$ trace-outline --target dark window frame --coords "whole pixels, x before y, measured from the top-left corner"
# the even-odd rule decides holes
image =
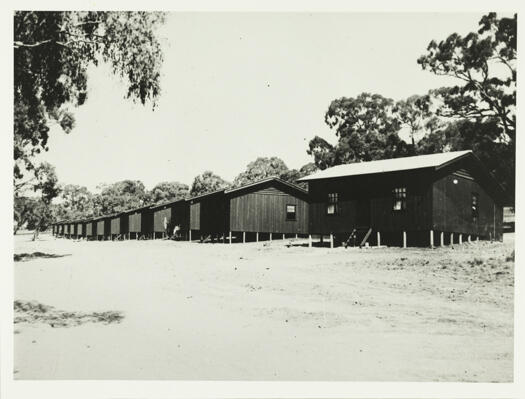
[[[339,193],[337,192],[332,192],[327,194],[327,201],[325,209],[325,214],[329,216],[334,216],[339,214],[339,205],[338,207],[339,199]],[[330,207],[333,206],[334,211],[331,214],[329,211],[329,207]]]
[[[285,207],[285,215],[286,221],[296,221],[297,219],[297,204],[286,204]],[[293,218],[289,217],[288,207],[290,206],[292,206],[294,207]]]
[[[392,189],[392,211],[395,212],[401,212],[406,211],[407,207],[407,197],[408,197],[407,193],[408,191],[406,186],[397,186]],[[399,207],[398,209],[398,205],[399,203]]]

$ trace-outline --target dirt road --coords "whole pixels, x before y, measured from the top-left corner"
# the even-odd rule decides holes
[[[30,236],[15,237],[15,298],[18,302],[15,314],[15,378],[20,379],[324,380],[373,381],[489,381],[508,382],[513,380],[513,297],[514,283],[513,236],[506,237],[504,243],[481,243],[438,249],[335,249],[286,246],[289,240],[243,244],[203,244],[171,241],[79,242],[43,235],[39,242],[30,242]]]

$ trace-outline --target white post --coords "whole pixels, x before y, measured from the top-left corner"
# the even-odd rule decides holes
[[[468,243],[471,243],[471,235],[468,235],[467,239]]]
[[[282,234],[282,239],[285,240],[285,233]]]
[[[245,243],[246,242],[245,237],[246,233],[244,231],[243,234],[243,243]]]
[[[190,230],[189,228],[189,240],[191,243],[192,237],[191,228]]]
[[[462,244],[462,237],[463,239],[461,232],[459,235],[459,244]]]
[[[272,233],[269,233],[269,240],[271,243],[272,239]]]
[[[442,246],[443,248],[444,244],[444,232],[441,232],[440,235],[440,246]]]
[[[333,248],[334,246],[334,240],[333,235],[334,234],[330,233],[330,248]]]
[[[259,242],[259,232],[256,232],[256,242]]]
[[[430,230],[430,247],[433,248],[434,246],[434,231],[432,230]]]
[[[232,233],[233,232],[229,231],[229,244],[232,244]]]
[[[309,234],[309,243],[308,245],[311,249],[312,245],[312,236],[313,235]]]
[[[448,244],[453,245],[454,241],[454,233],[451,233],[450,236],[450,243]]]
[[[377,247],[380,247],[381,245],[381,236],[379,230],[377,233]]]
[[[407,246],[407,238],[406,231],[403,231],[403,248],[406,248]]]

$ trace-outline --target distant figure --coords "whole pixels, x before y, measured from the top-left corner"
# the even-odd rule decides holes
[[[166,217],[166,215],[163,220],[164,231],[169,238],[168,224],[168,221]]]
[[[175,225],[174,229],[173,230],[173,236],[176,238],[178,238],[179,234],[178,233],[181,229],[180,225]]]

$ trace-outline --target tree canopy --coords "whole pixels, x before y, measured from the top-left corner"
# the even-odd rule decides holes
[[[495,121],[501,129],[503,141],[514,141],[516,120],[515,112],[516,96],[516,64],[517,14],[512,18],[504,18],[498,19],[496,13],[489,13],[481,18],[478,32],[472,32],[463,37],[455,32],[440,42],[431,41],[427,48],[427,53],[416,60],[424,70],[428,70],[437,75],[455,77],[461,82],[457,85],[438,89],[434,93],[442,102],[437,115],[460,118],[476,122]]]
[[[472,149],[513,197],[515,188],[516,69],[517,55],[516,45],[517,33],[517,14],[510,18],[498,18],[496,13],[490,13],[480,18],[478,31],[462,36],[454,32],[441,42],[431,41],[427,48],[427,53],[419,58],[418,62],[424,70],[428,70],[437,75],[455,77],[459,83],[450,87],[445,87],[432,91],[432,95],[440,102],[436,114],[454,121],[449,127],[424,138],[423,147],[428,148],[432,146],[455,149]],[[451,141],[444,145],[437,142],[444,139]]]
[[[308,154],[313,155],[316,166],[321,169],[340,164],[403,156],[409,153],[408,145],[400,138],[398,133],[401,128],[401,124],[395,113],[396,109],[394,101],[379,94],[362,93],[354,98],[342,97],[331,102],[325,116],[325,123],[334,131],[338,141],[334,146],[319,136],[314,137],[309,144]]]
[[[34,178],[29,182],[32,190],[26,190],[27,195],[33,190],[33,196],[22,196],[15,192],[14,195],[14,234],[22,227],[25,226],[29,229],[35,231],[33,240],[37,237],[39,232],[46,229],[53,219],[53,213],[51,204],[53,199],[59,195],[60,191],[54,166],[44,162],[34,169]]]
[[[234,179],[233,186],[237,187],[270,177],[281,177],[284,173],[288,172],[288,168],[283,160],[277,157],[258,157],[255,161],[251,162],[247,165],[246,170],[242,172]]]
[[[154,203],[160,203],[169,201],[173,201],[186,198],[189,194],[189,189],[188,185],[182,183],[176,182],[161,182],[156,185],[150,192],[150,200]]]
[[[230,187],[231,183],[228,182],[219,176],[215,174],[211,171],[206,171],[201,174],[195,177],[191,187],[190,194],[191,196],[195,196],[204,194]]]
[[[112,184],[100,186],[101,190],[100,194],[95,195],[93,199],[94,212],[96,216],[103,215],[108,215],[143,206],[151,203],[150,198],[146,190],[144,185],[141,181],[133,180],[124,180]]]
[[[126,97],[145,103],[150,100],[154,105],[160,91],[160,69],[163,58],[159,41],[155,35],[155,30],[164,20],[164,14],[155,12],[107,12],[91,11],[87,12],[71,11],[64,12],[46,11],[16,11],[14,16],[14,137],[15,181],[23,177],[25,171],[32,171],[34,167],[32,159],[35,154],[48,149],[47,145],[50,123],[58,124],[67,134],[74,128],[74,117],[70,108],[81,105],[87,100],[87,66],[104,62],[110,65],[114,74],[123,79],[127,85]]]

